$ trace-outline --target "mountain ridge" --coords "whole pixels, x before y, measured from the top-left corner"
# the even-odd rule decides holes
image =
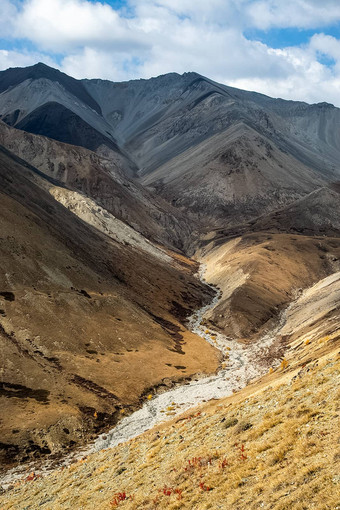
[[[340,109],[326,103],[313,104],[275,99],[256,93],[227,87],[195,73],[173,73],[150,79],[118,83],[102,80],[77,80],[41,64],[25,69],[0,72],[0,191],[1,209],[0,340],[4,366],[0,397],[5,407],[0,455],[3,463],[33,460],[67,451],[86,444],[156,394],[195,378],[199,389],[200,375],[217,373],[223,390],[228,389],[228,377],[239,381],[235,367],[244,365],[246,374],[237,387],[249,381],[248,365],[242,353],[253,353],[259,366],[276,369],[288,357],[298,371],[311,355],[317,363],[320,341],[333,348],[338,341],[339,315],[336,301],[339,290],[340,248],[340,136]],[[190,330],[186,318],[195,311],[198,328]],[[225,337],[226,348],[217,351],[219,334]],[[172,413],[177,403],[162,411]],[[139,494],[141,505],[150,504]],[[278,457],[277,466],[286,458]]]
[[[168,385],[201,371],[212,372],[218,367],[218,352],[186,329],[184,320],[190,309],[211,298],[212,290],[199,282],[194,276],[196,264],[183,256],[152,244],[96,205],[55,181],[0,147],[0,213],[1,235],[0,256],[3,269],[0,276],[0,336],[2,369],[0,395],[3,412],[0,451],[1,469],[19,461],[28,461],[40,456],[62,453],[86,442],[91,435],[112,425],[126,412],[138,408],[145,392],[151,387]],[[204,361],[200,360],[199,352],[204,353]]]

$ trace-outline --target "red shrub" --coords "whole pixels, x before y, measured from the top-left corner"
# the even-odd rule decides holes
[[[222,459],[224,460],[220,461],[219,466],[219,468],[223,470],[223,469],[229,465],[227,459]]]
[[[188,460],[188,465],[189,466],[185,467],[185,471],[192,470],[196,468],[200,468],[207,465],[212,464],[212,459],[211,457],[207,458],[199,457],[195,457],[190,460]]]
[[[213,489],[212,488],[204,484],[204,482],[200,482],[199,486],[201,490],[205,491],[209,491]]]
[[[37,475],[33,472],[25,478],[25,480],[26,482],[33,481],[37,479],[41,478],[41,475]]]
[[[176,489],[175,488],[174,493],[177,494],[177,499],[180,500],[182,499],[182,490],[180,489]]]
[[[115,507],[116,507],[120,504],[119,503],[127,499],[126,493],[124,492],[119,492],[121,493],[116,493],[113,498],[110,502],[110,506]]]

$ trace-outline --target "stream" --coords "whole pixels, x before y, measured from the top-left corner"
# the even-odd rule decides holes
[[[259,358],[263,359],[275,336],[275,331],[272,331],[255,344],[245,346],[236,341],[229,338],[221,333],[215,332],[202,324],[205,314],[216,306],[221,296],[221,292],[204,280],[205,267],[202,263],[197,277],[216,292],[214,299],[207,305],[196,311],[188,319],[187,326],[191,331],[200,336],[216,348],[220,350],[222,354],[221,370],[215,375],[201,377],[157,395],[146,401],[141,409],[120,421],[112,430],[107,433],[101,434],[91,447],[87,450],[86,454],[106,448],[111,448],[137,436],[163,422],[167,421],[189,409],[209,400],[226,397],[246,386],[252,380],[262,375],[268,371],[268,365],[259,363]]]
[[[212,399],[218,399],[229,396],[247,385],[252,380],[262,375],[268,371],[268,363],[258,362],[265,359],[266,354],[285,318],[285,314],[282,315],[277,327],[255,343],[244,345],[204,326],[202,322],[206,313],[215,307],[221,297],[221,291],[204,281],[205,267],[202,263],[197,277],[217,293],[211,302],[193,313],[187,320],[187,327],[194,333],[202,337],[222,353],[221,367],[217,374],[209,376],[198,377],[182,385],[177,385],[164,393],[153,395],[151,400],[147,400],[139,410],[124,418],[110,431],[102,434],[91,444],[66,456],[57,466],[69,466],[74,461],[100,450],[114,447],[129,440],[158,425],[171,419],[187,410]],[[24,472],[33,471],[37,474],[46,474],[56,467],[54,463],[48,460],[38,468],[33,463],[20,466],[8,471],[0,480],[2,487],[6,488],[16,480],[22,478]]]

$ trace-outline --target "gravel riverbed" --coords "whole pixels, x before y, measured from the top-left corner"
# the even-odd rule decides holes
[[[271,331],[267,336],[261,338],[258,342],[251,345],[244,345],[206,327],[203,323],[204,318],[208,311],[214,308],[221,297],[221,291],[210,285],[216,292],[214,299],[207,305],[196,311],[188,320],[188,328],[195,333],[220,350],[222,355],[221,367],[217,374],[209,376],[199,377],[182,385],[178,385],[161,394],[152,395],[139,410],[124,418],[110,431],[99,435],[97,439],[86,447],[76,451],[66,457],[58,463],[57,467],[66,466],[78,459],[100,450],[116,446],[127,441],[189,409],[212,399],[218,399],[228,396],[244,387],[252,380],[262,375],[268,371],[268,364],[258,361],[265,359],[265,356],[275,337],[275,331]],[[47,461],[38,467],[33,463],[17,467],[7,472],[0,480],[1,485],[6,488],[29,471],[33,471],[37,474],[46,474],[56,466],[55,462]],[[208,285],[204,279],[205,267],[203,263],[197,276]],[[278,328],[282,323],[283,317]]]

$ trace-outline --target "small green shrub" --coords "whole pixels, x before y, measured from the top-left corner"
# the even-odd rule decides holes
[[[237,434],[245,431],[248,430],[253,427],[253,424],[249,422],[240,422],[237,427],[235,431]]]
[[[227,429],[234,426],[238,423],[238,419],[234,418],[233,418],[226,420],[224,423],[224,427]]]

